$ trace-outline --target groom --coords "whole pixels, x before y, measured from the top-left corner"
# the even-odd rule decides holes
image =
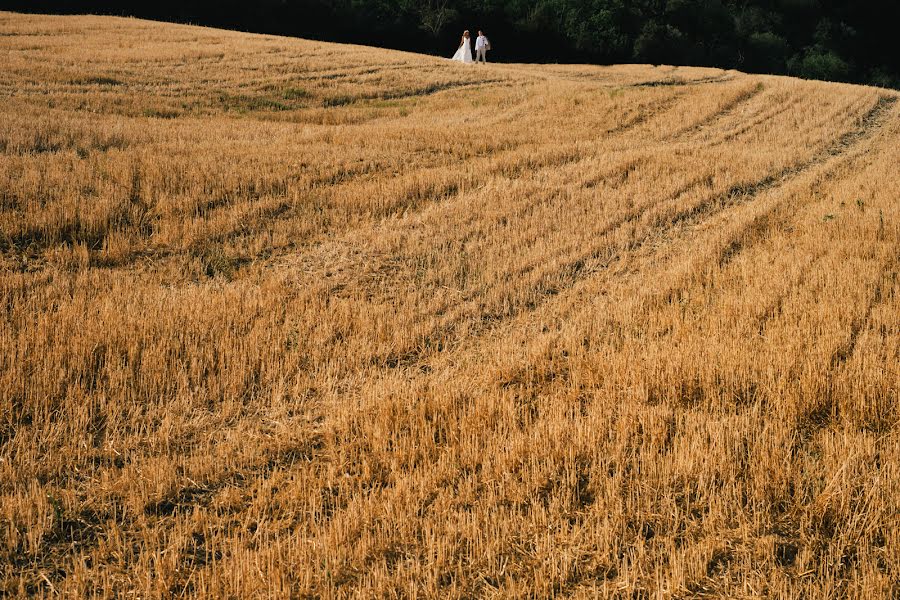
[[[486,63],[486,52],[490,49],[490,45],[488,41],[483,32],[484,31],[478,30],[478,36],[476,40],[476,63],[480,61],[481,62]]]

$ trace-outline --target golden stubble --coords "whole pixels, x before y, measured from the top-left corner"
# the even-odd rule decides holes
[[[900,106],[893,91],[705,69],[646,66],[492,65],[469,68],[414,54],[115,18],[0,15],[0,591],[11,596],[170,597],[889,597],[900,592],[900,454],[897,436],[900,377],[900,175]]]

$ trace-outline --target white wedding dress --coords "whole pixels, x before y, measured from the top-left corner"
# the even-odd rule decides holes
[[[464,39],[461,45],[452,58],[452,60],[468,64],[473,63],[473,60],[471,46],[471,39]]]

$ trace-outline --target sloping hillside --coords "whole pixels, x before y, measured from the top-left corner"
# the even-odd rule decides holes
[[[900,592],[900,404],[900,104],[892,91],[710,70],[644,66],[469,66],[398,52],[111,18],[0,15],[0,594],[92,596],[359,597],[886,597]]]

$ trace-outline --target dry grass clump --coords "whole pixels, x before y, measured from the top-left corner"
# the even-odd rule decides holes
[[[411,54],[120,19],[0,15],[0,477],[0,592],[7,595],[293,597],[889,597],[900,593],[900,403],[900,204],[900,104],[895,93],[877,89],[687,68],[500,65],[472,68]]]

